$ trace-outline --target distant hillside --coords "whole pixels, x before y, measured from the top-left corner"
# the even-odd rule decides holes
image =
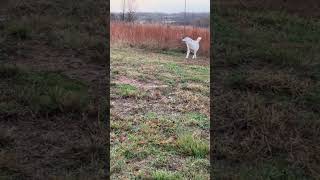
[[[163,23],[181,25],[183,24],[204,27],[209,27],[210,14],[208,13],[187,13],[186,16],[186,22],[185,19],[185,14],[183,13],[155,13],[137,12],[135,15],[136,21],[140,23]],[[120,20],[122,14],[120,13],[111,13],[111,17],[110,15],[111,20]]]

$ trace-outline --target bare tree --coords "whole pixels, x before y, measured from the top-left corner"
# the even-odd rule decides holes
[[[125,21],[125,14],[126,4],[126,0],[122,0],[122,5],[121,3],[122,9],[122,13],[121,20],[124,21]]]
[[[185,5],[184,9],[185,7],[184,12],[184,35],[186,35],[186,15],[187,11],[186,13],[187,0],[185,0]]]
[[[129,22],[134,22],[136,19],[136,12],[137,4],[136,0],[128,0],[128,5],[127,20]]]

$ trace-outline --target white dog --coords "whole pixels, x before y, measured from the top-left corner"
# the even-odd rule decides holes
[[[196,54],[199,49],[199,43],[202,38],[200,37],[197,38],[197,40],[194,40],[188,37],[186,37],[183,39],[181,40],[186,43],[187,47],[187,53],[186,57],[187,59],[189,57],[190,49],[193,53],[193,55],[192,59],[196,58]]]

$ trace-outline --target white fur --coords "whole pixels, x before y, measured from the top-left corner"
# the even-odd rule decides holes
[[[199,43],[202,38],[200,37],[197,38],[197,40],[192,40],[191,38],[187,37],[186,37],[183,39],[181,40],[186,43],[187,47],[187,53],[186,58],[190,57],[189,56],[190,50],[193,51],[193,55],[194,54],[192,58],[193,59],[195,59],[197,57],[196,54],[199,49],[200,46]]]

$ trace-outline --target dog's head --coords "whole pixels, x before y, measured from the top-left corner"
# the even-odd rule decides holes
[[[186,42],[187,41],[187,37],[186,37],[182,39],[182,42]]]

